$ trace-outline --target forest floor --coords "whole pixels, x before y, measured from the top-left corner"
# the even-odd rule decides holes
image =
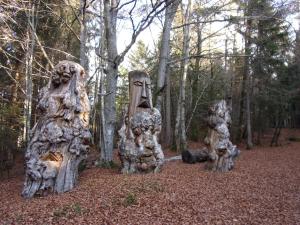
[[[203,164],[185,164],[180,161],[167,162],[160,174],[134,175],[121,175],[118,169],[111,169],[93,168],[87,169],[80,174],[79,185],[73,190],[67,193],[29,199],[23,199],[20,195],[23,184],[23,175],[18,173],[9,179],[5,179],[0,182],[0,224],[117,224],[238,224],[293,225],[300,224],[300,142],[296,142],[300,136],[299,130],[296,135],[285,132],[285,137],[280,147],[268,147],[267,145],[248,151],[243,148],[240,156],[237,160],[235,168],[231,171],[226,173],[218,173],[206,171]],[[193,143],[194,148],[201,144]],[[288,137],[294,142],[286,141]],[[167,153],[168,157],[175,153]],[[266,136],[264,140],[270,138]]]

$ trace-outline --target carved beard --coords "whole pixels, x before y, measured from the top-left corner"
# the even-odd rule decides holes
[[[60,85],[61,81],[59,74],[58,74],[55,72],[54,72],[51,78],[52,79],[52,83],[54,87],[58,87]]]
[[[151,85],[150,79],[146,73],[141,71],[131,71],[129,74],[129,101],[130,99],[129,108],[129,117],[131,117],[135,112],[140,111],[145,111],[149,109],[152,109],[152,96],[151,89],[150,85]]]

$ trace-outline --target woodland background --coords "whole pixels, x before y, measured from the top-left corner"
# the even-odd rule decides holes
[[[137,69],[144,70],[151,76],[153,87],[154,105],[160,109],[163,117],[163,129],[161,135],[161,141],[164,147],[179,151],[187,148],[187,141],[202,141],[206,131],[206,118],[208,106],[217,100],[226,99],[232,108],[232,118],[231,135],[234,143],[245,143],[248,149],[263,142],[266,132],[272,129],[273,133],[269,144],[278,145],[281,128],[300,128],[300,100],[299,96],[300,74],[300,44],[299,1],[241,0],[186,0],[144,1],[130,0],[106,0],[102,1],[88,0],[0,0],[0,172],[9,171],[14,166],[16,156],[23,153],[30,136],[30,130],[40,116],[36,108],[39,90],[48,83],[50,70],[61,60],[67,59],[78,62],[84,67],[89,76],[87,87],[92,108],[90,121],[94,147],[99,152],[99,160],[109,167],[113,159],[113,149],[116,148],[117,134],[128,99],[128,71]]]

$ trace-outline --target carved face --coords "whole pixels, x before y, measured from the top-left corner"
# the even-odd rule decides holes
[[[216,103],[212,106],[209,109],[209,115],[213,115],[218,117],[224,119],[224,120],[229,126],[231,123],[230,108],[228,107],[226,101],[224,100],[222,100]]]
[[[54,87],[58,87],[61,83],[67,83],[72,77],[76,72],[76,68],[74,64],[72,64],[67,61],[62,61],[55,67],[51,77],[52,81],[52,85],[53,83]]]
[[[130,117],[137,111],[146,111],[146,109],[152,109],[152,101],[151,86],[151,82],[149,77],[145,72],[139,71],[131,71],[129,74],[129,98],[130,102],[129,107],[129,117]]]

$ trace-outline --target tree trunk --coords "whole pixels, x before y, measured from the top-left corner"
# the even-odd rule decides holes
[[[105,162],[109,162],[113,161],[113,153],[114,135],[116,119],[116,108],[115,104],[117,87],[118,69],[119,64],[117,61],[118,54],[117,49],[116,28],[117,14],[117,0],[108,1],[110,0],[104,0],[104,18],[105,30],[107,49],[108,62],[107,66],[106,83],[106,93],[104,99],[104,117],[105,121],[102,121],[105,132],[103,132],[103,137],[101,147],[101,161]]]
[[[25,70],[26,78],[25,84],[26,86],[26,95],[24,107],[25,116],[24,119],[25,123],[24,124],[24,134],[23,138],[26,144],[29,140],[30,136],[31,121],[32,99],[32,72],[33,56],[35,44],[35,37],[34,35],[36,26],[35,15],[35,5],[36,4],[32,3],[30,15],[29,13],[28,18],[28,23],[32,25],[32,30],[29,25],[28,25],[27,32],[28,42],[27,46],[26,63],[26,72]]]
[[[180,3],[180,0],[175,0],[174,2],[167,6],[165,13],[165,18],[163,30],[161,43],[160,50],[160,54],[158,70],[158,75],[157,84],[158,94],[156,100],[156,107],[160,112],[162,111],[163,93],[165,93],[165,115],[164,120],[166,121],[163,125],[163,132],[164,141],[167,146],[171,145],[171,114],[170,91],[170,81],[169,74],[168,65],[167,65],[170,53],[170,36],[171,26],[175,16],[177,8]],[[167,5],[170,0],[166,2]]]
[[[245,57],[244,72],[244,76],[246,79],[245,84],[246,84],[245,88],[246,96],[246,117],[247,137],[247,149],[251,149],[253,146],[252,137],[251,118],[251,110],[250,99],[251,85],[251,81],[249,67],[249,62],[251,51],[250,49],[251,45],[251,31],[252,23],[251,19],[247,19],[246,23],[245,42]],[[249,13],[250,12],[246,13],[249,14]]]
[[[198,96],[201,92],[200,71],[200,57],[202,50],[202,26],[201,26],[199,22],[200,22],[200,17],[201,16],[197,15],[197,23],[199,23],[196,27],[197,35],[197,51],[196,55],[198,56],[195,61],[195,74],[197,74],[197,94]]]
[[[101,161],[107,163],[113,161],[113,151],[114,135],[116,119],[116,94],[117,88],[118,68],[120,64],[124,59],[125,56],[131,48],[135,42],[139,34],[149,26],[157,14],[162,11],[165,7],[161,7],[162,3],[152,5],[153,9],[143,18],[134,30],[130,43],[127,45],[122,53],[118,54],[117,47],[117,33],[116,27],[117,23],[118,7],[122,7],[119,4],[119,0],[104,0],[104,21],[107,50],[107,58],[106,81],[106,93],[104,99],[104,131],[102,145],[101,157]],[[129,3],[136,3],[136,1],[130,1]],[[130,14],[133,23],[135,22]],[[133,28],[136,25],[132,24]]]
[[[165,105],[166,103],[165,112],[166,110],[165,115],[165,143],[168,147],[169,146],[172,144],[172,133],[171,116],[171,91],[170,84],[171,86],[170,79],[169,69],[167,69],[166,74],[167,72],[166,81],[166,96]]]
[[[89,73],[89,64],[87,54],[87,49],[86,45],[87,41],[87,24],[86,5],[87,0],[80,0],[81,18],[82,16],[80,27],[80,63],[83,67],[88,75]]]
[[[180,94],[178,107],[177,114],[178,112],[176,123],[178,123],[176,126],[176,135],[177,133],[176,140],[176,146],[177,150],[183,151],[187,149],[186,131],[185,120],[186,95],[186,82],[188,70],[189,62],[189,49],[190,29],[190,25],[188,24],[190,20],[191,4],[191,0],[189,0],[187,6],[184,17],[184,23],[186,24],[183,28],[183,58],[181,68],[182,66],[182,72],[180,86]]]
[[[176,0],[172,3],[166,8],[164,25],[163,30],[161,43],[159,60],[158,73],[157,85],[158,93],[156,103],[156,108],[160,111],[161,111],[163,94],[164,89],[166,80],[167,72],[166,74],[167,67],[167,63],[169,58],[170,50],[170,36],[171,26],[176,13],[176,11],[180,2],[179,0]],[[169,1],[171,0],[167,0],[166,5]]]
[[[245,119],[244,118],[245,107],[246,89],[246,79],[248,79],[244,76],[247,74],[243,73],[242,81],[242,85],[241,90],[240,100],[239,105],[240,103],[239,110],[239,114],[238,129],[239,129],[238,133],[237,138],[236,138],[238,142],[242,141],[242,140],[244,136],[245,125],[244,124]],[[245,56],[244,60],[244,64],[245,64],[246,58]]]

